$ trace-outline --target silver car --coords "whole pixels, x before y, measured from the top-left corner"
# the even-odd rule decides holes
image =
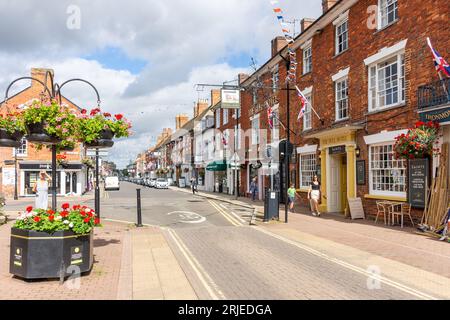
[[[167,179],[162,178],[158,178],[156,181],[156,188],[159,189],[167,189],[169,188],[169,184],[167,180]]]

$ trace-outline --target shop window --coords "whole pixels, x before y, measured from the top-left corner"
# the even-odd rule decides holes
[[[372,145],[369,148],[369,155],[370,159],[369,164],[370,193],[374,195],[393,196],[398,196],[402,197],[406,196],[406,172],[407,162],[403,159],[395,159],[393,148],[393,143],[386,143],[388,144]]]
[[[313,178],[316,173],[317,168],[316,165],[317,159],[316,161],[316,156],[315,152],[310,154],[300,154],[299,157],[300,188],[307,188],[311,185]]]

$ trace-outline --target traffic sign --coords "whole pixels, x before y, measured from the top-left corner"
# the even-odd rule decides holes
[[[87,150],[87,151],[86,155],[91,157],[96,156],[96,151],[94,150]],[[100,150],[99,151],[99,156],[104,157],[105,157],[109,155],[108,151]]]

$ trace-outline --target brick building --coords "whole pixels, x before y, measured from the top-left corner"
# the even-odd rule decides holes
[[[322,211],[327,212],[346,212],[347,208],[347,198],[360,197],[368,214],[374,213],[375,201],[382,199],[406,201],[407,173],[407,161],[393,158],[392,147],[396,136],[403,133],[419,119],[418,108],[418,92],[431,86],[437,90],[441,87],[426,40],[429,36],[443,57],[450,57],[448,18],[450,8],[445,0],[426,1],[412,0],[342,0],[338,1],[323,1],[323,14],[316,20],[302,19],[302,32],[295,40],[294,47],[297,54],[297,85],[310,100],[320,120],[309,107],[302,121],[297,121],[299,102],[294,91],[290,91],[290,127],[293,131],[290,138],[296,147],[296,153],[292,158],[290,170],[291,179],[305,198],[312,177],[316,172],[320,176],[322,188]],[[286,124],[287,90],[279,90],[285,88],[287,48],[282,48],[282,39],[275,39],[272,44],[272,58],[241,84],[248,89],[242,94],[242,129],[267,129],[267,105],[279,111],[279,119]],[[260,191],[272,180],[283,186],[283,177],[266,177],[263,165],[258,171],[241,173],[244,189],[249,177],[259,176]],[[420,109],[423,118],[430,112],[449,112],[448,96],[441,101],[423,101]],[[273,140],[271,129],[267,135],[267,142],[286,139],[286,131],[282,127]],[[449,118],[442,117],[444,140],[450,141]],[[356,164],[365,174],[365,179],[357,184]],[[260,143],[256,136],[253,142],[245,145],[246,151]]]
[[[40,171],[45,169],[50,175],[51,167],[51,151],[45,148],[41,150],[37,150],[35,145],[23,139],[22,146],[16,149],[12,148],[0,148],[0,162],[2,167],[0,191],[4,193],[6,197],[11,197],[14,195],[15,181],[15,170],[17,170],[17,178],[18,196],[34,196],[32,187],[37,178]],[[86,169],[81,161],[85,155],[85,151],[80,143],[73,152],[66,152],[68,163],[66,167],[57,169],[57,191],[59,195],[66,195],[73,194],[80,195],[86,190]],[[2,114],[7,113],[6,108],[12,109],[21,108],[30,103],[35,99],[39,100],[42,96],[44,89],[42,85],[36,81],[31,81],[30,86],[8,98],[7,105],[2,101]],[[30,76],[45,83],[45,74],[50,71],[53,76],[53,70],[38,68],[32,68]],[[63,96],[62,103],[79,112],[79,107]],[[49,88],[51,88],[50,79],[47,79]],[[15,161],[15,152],[17,156],[17,161]]]

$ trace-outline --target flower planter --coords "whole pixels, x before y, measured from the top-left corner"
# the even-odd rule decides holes
[[[12,147],[17,148],[21,146],[21,140],[24,135],[20,132],[9,133],[4,129],[0,129],[0,146],[3,147]]]
[[[114,145],[114,141],[112,140],[114,136],[114,134],[111,130],[107,129],[103,129],[100,134],[100,138],[90,143],[85,142],[85,147],[88,148],[94,149],[109,148],[113,146]]]
[[[30,142],[38,143],[43,144],[56,144],[61,142],[61,140],[56,137],[48,135],[45,131],[44,126],[46,125],[43,123],[36,123],[32,124],[28,124],[27,127],[27,140]]]
[[[84,273],[92,270],[93,260],[93,231],[85,235],[77,235],[70,231],[61,231],[50,234],[42,232],[24,230],[13,228],[11,229],[10,256],[10,273],[18,277],[26,279],[37,279],[60,278],[62,275],[66,276],[73,275],[75,270],[80,273]],[[74,269],[75,266],[80,269]]]

